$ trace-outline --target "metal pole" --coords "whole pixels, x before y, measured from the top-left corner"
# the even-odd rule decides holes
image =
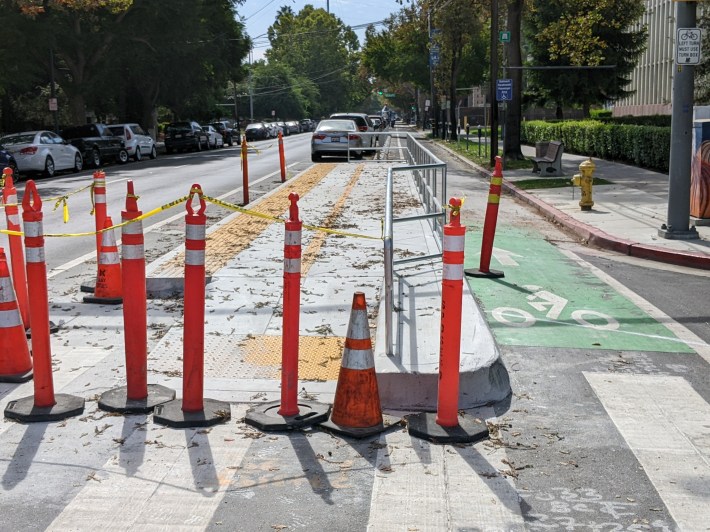
[[[491,120],[490,166],[494,166],[498,150],[498,104],[496,98],[496,82],[498,74],[497,40],[498,38],[498,0],[491,0],[491,20],[490,55],[490,84]]]
[[[431,52],[432,38],[432,32],[431,9],[428,12],[428,29],[430,49],[429,60],[430,87],[431,97],[431,111],[433,120],[432,125],[432,137],[436,138],[438,134],[438,121],[437,106],[436,104],[437,100],[435,90],[435,86],[433,74],[433,69]]]
[[[55,78],[54,58],[53,49],[50,48],[50,98],[56,101]],[[58,110],[56,111],[51,111],[53,116],[54,130],[55,133],[59,134],[58,119]]]
[[[690,207],[690,179],[692,151],[692,134],[694,75],[694,65],[677,65],[673,81],[671,137],[669,173],[669,189],[667,221],[658,231],[659,236],[668,239],[681,239],[686,240],[700,238],[695,227],[689,227]],[[676,2],[676,28],[696,28],[696,14],[697,2]]]

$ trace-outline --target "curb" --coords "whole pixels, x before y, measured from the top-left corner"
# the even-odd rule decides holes
[[[710,270],[710,255],[669,249],[640,243],[616,237],[575,219],[527,192],[504,180],[503,188],[506,192],[532,206],[549,220],[559,224],[579,237],[587,244],[637,258],[698,269]],[[478,165],[454,152],[445,146],[439,146],[460,161],[470,166],[486,177],[488,171]]]

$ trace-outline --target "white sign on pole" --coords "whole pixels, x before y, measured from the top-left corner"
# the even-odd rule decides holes
[[[698,28],[677,28],[676,35],[675,52],[675,63],[679,65],[696,65],[700,63],[701,51],[701,45],[702,31]]]
[[[57,111],[58,109],[58,102],[57,98],[49,98],[48,103],[49,111]]]

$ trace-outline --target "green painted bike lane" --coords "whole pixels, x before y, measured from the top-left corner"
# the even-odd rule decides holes
[[[481,304],[488,322],[498,342],[503,345],[510,345],[618,350],[653,351],[675,353],[689,353],[694,352],[670,331],[593,274],[563,254],[539,234],[514,228],[499,228],[495,234],[494,252],[490,268],[504,271],[505,277],[499,279],[466,277],[472,292]],[[465,268],[479,268],[481,239],[481,232],[469,230],[466,235],[465,254]]]

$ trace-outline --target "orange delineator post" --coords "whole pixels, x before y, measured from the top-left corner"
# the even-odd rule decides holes
[[[284,148],[283,137],[280,131],[278,134],[278,143],[280,164],[281,182],[286,182],[286,170]]]
[[[490,270],[490,265],[493,249],[493,245],[496,229],[503,178],[502,169],[502,160],[500,156],[496,156],[495,161],[495,168],[491,180],[484,224],[481,248],[479,269],[465,269],[465,275],[476,277],[482,277],[497,278],[504,277],[503,272],[495,270]]]
[[[440,360],[438,394],[436,423],[443,427],[458,427],[459,372],[461,337],[463,279],[464,248],[466,227],[460,224],[460,210],[462,203],[461,199],[451,198],[449,204],[451,211],[450,222],[444,226],[442,291],[440,341]]]
[[[18,235],[8,234],[9,249],[12,268],[12,280],[21,316],[25,329],[29,329],[31,325],[29,309],[29,303],[22,237]],[[8,231],[22,232],[17,201],[17,191],[13,181],[13,171],[9,167],[4,169],[3,174],[4,185],[3,190],[3,197]]]
[[[241,152],[241,161],[243,177],[243,204],[246,205],[249,203],[249,188],[248,165],[247,146],[246,135],[242,141]]]
[[[139,220],[122,226],[122,258],[121,263],[122,285],[126,287],[123,304],[127,390],[127,399],[138,400],[148,397],[147,374],[147,305],[146,270],[142,221]],[[129,180],[127,184],[127,194],[125,204],[125,209],[122,213],[122,223],[141,217],[142,213],[138,208],[137,199],[134,190],[133,181]]]
[[[203,397],[204,387],[204,337],[205,293],[206,205],[200,185],[193,183],[186,205],[187,213],[185,217],[186,227],[184,281],[185,279],[184,298],[183,382],[182,412],[198,412],[204,409]],[[195,194],[199,199],[199,208],[196,213],[192,204]]]
[[[98,265],[100,251],[102,240],[102,236],[100,232],[105,227],[105,221],[107,214],[106,199],[106,177],[105,172],[101,170],[96,170],[93,175],[92,199],[95,218],[96,241],[97,261]]]
[[[300,308],[301,258],[302,249],[301,245],[302,223],[299,219],[298,202],[299,194],[292,193],[288,195],[290,201],[289,218],[285,225],[284,266],[283,278],[284,288],[283,313],[281,397],[281,406],[277,414],[284,416],[296,416],[299,412],[297,397],[298,389],[298,371]]]

